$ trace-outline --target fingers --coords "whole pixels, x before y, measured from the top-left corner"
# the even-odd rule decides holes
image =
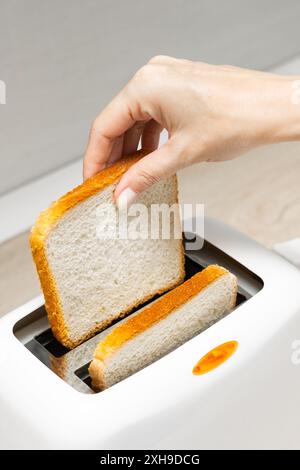
[[[162,126],[154,120],[150,120],[145,126],[142,137],[142,148],[151,152],[157,149],[157,148],[159,144],[160,134],[162,130]]]
[[[113,144],[113,145],[109,158],[106,163],[106,166],[110,166],[122,157],[123,149],[124,135],[121,136],[116,138]]]
[[[106,136],[100,129],[95,121],[90,131],[89,140],[84,159],[83,168],[83,174],[84,180],[91,177],[105,167],[105,164],[111,153],[113,146],[113,140]]]
[[[147,123],[144,121],[140,121],[136,123],[133,127],[126,131],[126,133],[119,137],[114,140],[112,149],[109,157],[106,163],[106,166],[110,166],[118,160],[123,156],[130,155],[137,151],[138,147],[141,138],[142,136],[142,144],[143,148],[149,151],[155,150],[158,146],[160,133],[162,128],[159,124],[152,120]]]
[[[129,100],[125,89],[114,98],[114,99],[95,120],[90,132],[89,140],[84,159],[84,180],[90,177],[105,167],[113,150],[115,139],[119,138],[130,128],[135,124],[136,120],[143,120],[150,117],[145,117],[137,105],[135,113],[131,112],[135,104]],[[113,159],[117,158],[120,147],[114,150]]]
[[[121,179],[115,190],[114,197],[120,209],[126,207],[132,203],[138,194],[148,188],[153,184],[176,173],[180,166],[181,159],[174,152],[174,146],[170,140],[165,145],[144,157],[131,167]]]
[[[85,180],[120,158],[122,154],[127,155],[136,151],[144,129],[146,129],[144,140],[144,147],[153,150],[157,147],[159,138],[160,128],[157,124],[152,123],[145,127],[145,125],[153,116],[147,112],[149,97],[151,94],[153,79],[153,66],[146,65],[140,69],[126,86],[101,113],[95,120],[90,131],[89,139],[84,159],[83,171]],[[162,57],[157,57],[152,59],[157,62],[165,60]]]
[[[147,121],[149,122],[141,121],[137,122],[133,127],[126,131],[126,133],[120,137],[117,137],[114,142],[109,158],[106,165],[111,165],[118,160],[123,156],[130,155],[137,151],[140,140],[142,137],[142,148],[149,152],[153,151],[158,147],[160,134],[162,129],[161,125],[153,120]]]
[[[133,127],[126,132],[124,136],[123,153],[124,156],[129,155],[135,152],[136,152],[139,142],[145,126],[145,121],[141,121],[136,123]]]

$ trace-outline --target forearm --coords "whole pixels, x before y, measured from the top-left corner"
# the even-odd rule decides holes
[[[281,98],[282,104],[282,108],[280,111],[280,104],[278,104],[277,115],[277,129],[278,141],[296,141],[300,140],[300,76],[290,77],[282,77],[284,88]]]
[[[253,111],[253,121],[255,124],[253,131],[253,140],[256,145],[262,145],[288,141],[295,141],[300,140],[300,77],[296,76],[286,76],[265,74],[265,81],[262,82],[263,88],[258,95],[248,102],[246,112],[249,119]],[[252,102],[251,106],[248,105]]]
[[[142,145],[148,155],[135,164],[122,178],[115,191],[116,201],[125,189],[126,198],[132,198],[155,182],[173,174],[178,170],[193,163],[228,160],[236,157],[257,146],[292,140],[300,140],[300,76],[285,76],[227,66],[219,66],[161,56],[156,56],[137,72],[128,84],[95,120],[85,158],[85,177],[91,176],[105,166],[127,154],[136,150],[141,136]],[[168,129],[169,141],[158,149],[159,135],[162,128]]]

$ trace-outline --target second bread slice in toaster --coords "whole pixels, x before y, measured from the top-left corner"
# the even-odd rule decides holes
[[[211,265],[143,309],[136,315],[117,326],[97,346],[89,370],[94,389],[102,390],[120,381],[148,365],[176,348],[218,320],[232,309],[236,303],[237,283],[236,277],[227,270],[217,265]]]

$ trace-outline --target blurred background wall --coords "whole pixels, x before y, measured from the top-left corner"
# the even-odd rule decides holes
[[[149,1],[140,0],[0,0],[0,79],[7,83],[7,104],[0,107],[0,195],[45,173],[82,156],[86,142],[88,129],[93,118],[137,69],[155,54],[165,54],[217,63],[227,63],[265,69],[300,52],[300,2],[296,0],[156,0]]]

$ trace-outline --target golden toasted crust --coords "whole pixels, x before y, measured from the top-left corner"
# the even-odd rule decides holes
[[[58,290],[47,259],[46,248],[46,243],[48,235],[50,231],[65,213],[83,201],[99,192],[111,184],[115,184],[130,167],[142,157],[146,155],[146,152],[139,151],[133,155],[120,160],[110,167],[100,172],[60,198],[44,211],[40,215],[31,231],[30,240],[31,250],[36,266],[45,299],[45,306],[53,333],[57,340],[67,347],[71,349],[92,336],[101,328],[105,328],[110,322],[103,322],[74,342],[70,337],[67,326],[65,322]],[[165,287],[160,293],[173,287],[183,280],[184,274],[184,255],[182,249],[182,259],[180,277],[177,281]],[[124,316],[131,310],[136,307],[138,303],[132,305],[119,314],[120,317]],[[151,298],[156,292],[141,300],[144,302]]]
[[[233,284],[234,282],[232,293],[230,307],[230,309],[232,309],[236,306],[237,296],[238,286],[237,281],[235,276],[233,276]]]
[[[95,391],[105,390],[106,386],[104,379],[104,363],[96,358],[94,358],[91,363],[89,367],[89,374],[92,379],[92,386],[94,390]]]
[[[169,292],[152,304],[145,308],[138,314],[133,317],[129,318],[126,322],[121,325],[116,327],[105,339],[98,344],[93,357],[99,361],[104,361],[125,343],[164,318],[168,316],[171,312],[179,307],[210,284],[225,274],[230,273],[226,269],[216,265],[209,266]],[[96,367],[90,369],[92,374]]]

